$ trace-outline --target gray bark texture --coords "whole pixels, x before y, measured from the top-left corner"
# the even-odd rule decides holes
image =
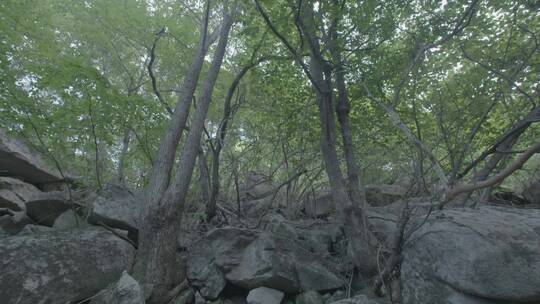
[[[200,147],[202,133],[214,86],[219,73],[227,45],[229,32],[232,26],[232,17],[225,11],[219,36],[219,40],[211,66],[209,70],[202,89],[202,94],[192,121],[189,133],[179,161],[178,171],[173,182],[169,185],[174,158],[179,139],[185,122],[186,113],[182,111],[193,95],[204,57],[206,44],[204,33],[201,42],[201,47],[185,80],[184,87],[187,87],[173,114],[169,128],[160,147],[154,169],[150,186],[146,194],[146,201],[141,214],[141,228],[139,232],[139,247],[134,272],[136,278],[142,285],[148,297],[148,303],[164,303],[168,300],[168,292],[181,282],[184,276],[183,269],[177,250],[177,242],[186,196]]]

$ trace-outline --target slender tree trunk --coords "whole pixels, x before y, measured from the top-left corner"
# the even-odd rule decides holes
[[[330,30],[330,51],[333,57],[337,90],[338,90],[338,102],[336,106],[336,112],[341,129],[341,133],[343,142],[345,158],[347,167],[348,183],[349,194],[353,202],[358,205],[364,207],[366,206],[366,197],[364,189],[360,179],[359,168],[355,158],[354,146],[350,124],[349,115],[351,109],[345,79],[345,69],[338,43],[337,30],[337,20]]]
[[[129,145],[131,138],[131,129],[128,127],[125,128],[124,135],[122,145],[122,149],[119,158],[119,160],[117,172],[117,179],[120,184],[123,184],[125,181],[124,171],[125,165],[125,161],[129,147]]]
[[[201,189],[201,196],[202,200],[205,204],[208,202],[209,198],[210,185],[209,184],[209,177],[208,172],[207,159],[206,155],[202,149],[200,149],[198,157],[199,173],[199,181]]]
[[[319,116],[321,128],[321,149],[333,198],[337,205],[338,214],[344,225],[345,233],[349,241],[349,254],[358,268],[364,273],[374,272],[376,264],[374,252],[371,247],[371,236],[367,228],[367,219],[359,206],[350,199],[339,164],[336,142],[337,131],[333,104],[332,100],[331,77],[330,69],[323,60],[318,39],[316,39],[312,5],[304,5],[302,9],[301,22],[300,26],[303,30],[310,48],[310,66],[309,71],[314,82],[314,89],[319,110]]]
[[[198,50],[195,55],[184,79],[180,96],[170,120],[169,126],[160,144],[151,174],[150,181],[147,191],[148,193],[150,205],[160,200],[169,185],[170,180],[177,148],[186,125],[192,101],[206,54],[210,45],[211,40],[207,36],[207,29],[210,10],[208,0],[206,8],[205,17],[202,23],[201,37]]]
[[[146,293],[150,295],[149,303],[165,303],[168,299],[168,291],[173,289],[175,285],[180,283],[184,276],[183,269],[177,250],[177,241],[187,193],[192,176],[200,146],[204,124],[211,100],[213,89],[219,73],[227,45],[229,32],[232,25],[231,17],[225,12],[219,37],[219,42],[210,68],[202,89],[202,94],[192,121],[188,136],[179,162],[179,166],[173,183],[164,191],[163,195],[159,195],[160,187],[151,188],[154,192],[147,192],[147,204],[143,210],[142,217],[142,228],[139,233],[139,245],[134,272],[137,278],[143,285]],[[175,123],[179,114],[176,110],[172,118],[170,128],[176,129]],[[152,195],[157,195],[158,199],[153,198]],[[169,129],[166,136],[171,134]],[[156,185],[156,181],[152,182]]]
[[[229,88],[225,100],[223,116],[217,132],[215,146],[213,150],[212,164],[210,197],[207,204],[206,210],[207,220],[211,219],[215,216],[216,212],[217,199],[220,191],[220,156],[225,140],[229,123],[232,118],[233,113],[231,104],[235,92],[243,76],[247,73],[249,69],[256,65],[253,63],[244,67],[236,76]]]
[[[96,128],[95,123],[93,117],[93,110],[91,96],[89,96],[88,113],[91,125],[91,130],[93,138],[95,158],[95,170],[96,178],[98,189],[101,189],[102,187],[101,177],[102,169],[101,153],[96,133]]]

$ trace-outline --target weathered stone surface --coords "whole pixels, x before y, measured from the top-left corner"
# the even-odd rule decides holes
[[[456,209],[433,213],[421,228],[414,233],[404,249],[404,259],[401,268],[404,304],[421,303],[477,304],[484,303],[536,303],[540,301],[540,210],[529,210],[495,207],[483,207],[478,210],[464,209]]]
[[[250,218],[258,218],[270,212],[270,210],[272,207],[273,201],[271,195],[266,197],[257,199],[242,201],[241,203],[242,213],[245,217]]]
[[[408,189],[400,185],[392,184],[378,184],[376,185],[368,185],[365,187],[366,195],[367,202],[372,206],[384,206],[392,203],[404,197]]]
[[[9,235],[14,235],[18,233],[27,225],[33,222],[26,214],[23,210],[19,212],[13,212],[9,215],[0,216],[0,227],[4,229]]]
[[[268,232],[233,228],[223,228],[211,231],[205,239],[195,245],[188,259],[188,277],[194,286],[202,290],[208,289],[207,281],[221,281],[218,270],[223,274],[226,280],[238,286],[249,289],[265,286],[291,293],[296,293],[305,290],[330,290],[339,288],[344,284],[343,280],[332,271],[330,266],[324,260],[298,244],[295,240],[276,236]]]
[[[53,227],[56,229],[69,229],[85,227],[88,225],[84,220],[84,219],[78,216],[73,210],[69,209],[60,215],[54,222]]]
[[[46,165],[40,154],[30,148],[27,144],[20,140],[8,136],[4,131],[0,129],[0,168],[2,168],[2,175],[19,177],[32,184],[40,184],[52,182],[57,182],[62,180],[61,174],[50,166]]]
[[[523,190],[522,195],[523,197],[531,203],[536,205],[540,205],[540,180],[533,183]]]
[[[119,278],[122,272],[130,267],[134,254],[134,249],[130,244],[104,229],[89,229],[77,231],[58,231],[21,236],[13,236],[0,240],[0,267],[2,271],[0,277],[0,299],[6,304],[28,304],[63,303],[78,301],[91,296]]]
[[[295,300],[295,304],[324,304],[323,298],[322,297],[318,292],[314,291],[308,291],[298,295]]]
[[[40,193],[41,191],[34,186],[17,179],[13,178],[5,177],[0,177],[0,208],[8,208],[14,211],[25,211],[26,209],[25,202],[31,199]]]
[[[131,235],[136,235],[138,227],[138,220],[140,209],[141,200],[130,190],[123,186],[112,184],[107,184],[100,192],[91,194],[88,199],[88,207],[91,211],[88,221],[93,224],[103,223],[110,227],[123,230],[127,230]]]
[[[26,211],[28,216],[36,223],[42,225],[53,226],[55,220],[63,213],[70,208],[65,192],[56,191],[54,192],[44,192],[38,193],[31,199],[26,202]]]
[[[188,288],[180,293],[174,300],[172,303],[175,304],[190,304],[194,303],[195,299],[195,294],[193,290],[194,289]]]
[[[30,224],[28,225],[27,225],[17,234],[21,236],[26,235],[30,235],[40,233],[48,233],[54,230],[53,229],[53,228],[47,226]]]
[[[316,196],[315,198],[311,198],[307,199],[304,203],[304,209],[307,215],[314,218],[326,216],[335,210],[335,204],[332,197],[331,193],[326,193]]]
[[[141,287],[137,281],[133,278],[125,271],[122,274],[122,275],[118,281],[109,285],[108,287],[101,291],[91,300],[90,304],[144,304],[145,302],[144,295]]]
[[[247,298],[247,304],[280,304],[284,296],[284,293],[278,290],[273,289],[265,287],[260,287],[250,291]]]
[[[276,187],[270,178],[262,174],[252,171],[247,173],[245,182],[242,186],[240,193],[242,200],[254,200],[265,197],[270,195]]]
[[[340,300],[339,301],[330,303],[331,304],[377,304],[381,303],[377,301],[369,298],[365,295],[359,295],[352,298]],[[415,304],[424,304],[424,302],[419,302]],[[434,304],[439,302],[432,302],[434,303],[429,302],[429,304]],[[428,302],[425,302],[425,304],[428,304]]]

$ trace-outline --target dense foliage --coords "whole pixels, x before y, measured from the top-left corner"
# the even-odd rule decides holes
[[[512,126],[540,102],[540,36],[540,7],[537,1],[479,0],[461,32],[452,33],[471,1],[328,1],[313,1],[322,42],[330,20],[340,18],[338,43],[344,57],[346,80],[352,107],[350,117],[358,161],[365,183],[402,182],[419,177],[432,181],[435,177],[431,160],[394,125],[376,99],[397,112],[402,121],[431,151],[449,178],[454,180],[477,157],[501,138]],[[5,0],[0,2],[0,127],[27,138],[39,149],[46,150],[85,185],[96,185],[116,177],[118,166],[124,167],[127,183],[142,188],[147,182],[155,153],[170,116],[166,106],[174,108],[181,82],[197,46],[204,1],[192,0],[69,1],[55,0]],[[268,28],[251,1],[244,0],[241,5],[228,50],[213,96],[203,148],[211,158],[210,148],[223,115],[224,100],[233,79],[243,67],[254,65],[242,79],[233,97],[233,114],[222,157],[223,191],[233,193],[234,177],[253,169],[283,181],[303,168],[309,170],[298,182],[298,188],[325,185],[320,153],[318,116],[312,89],[302,70],[282,43]],[[295,24],[295,8],[289,1],[260,1],[276,27],[301,55],[306,50]],[[532,125],[518,140],[501,165],[512,160],[515,153],[538,141],[540,129]],[[148,70],[152,56],[156,57],[152,66],[162,101],[156,97]],[[124,161],[120,161],[125,140],[129,139]],[[329,49],[322,49],[324,57],[330,61]]]

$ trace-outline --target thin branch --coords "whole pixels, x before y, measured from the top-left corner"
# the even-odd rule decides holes
[[[173,110],[171,108],[164,99],[158,89],[157,84],[156,78],[153,71],[153,65],[155,61],[156,57],[155,51],[158,42],[161,37],[165,32],[165,28],[163,28],[157,33],[150,51],[150,58],[147,69],[148,69],[148,73],[151,79],[152,89],[159,101],[165,108],[167,112],[171,115],[173,114]]]
[[[264,10],[259,1],[260,0],[254,0],[257,9],[263,18],[265,22],[270,29],[279,39],[286,47],[303,70],[311,83],[318,92],[322,93],[321,89],[313,77],[307,65],[303,61],[301,56],[282,34],[278,32],[276,28],[271,21],[268,15]]]
[[[493,186],[501,182],[513,173],[521,168],[532,156],[540,151],[540,142],[539,142],[529,148],[522,154],[511,164],[506,167],[499,173],[488,179],[481,181],[474,182],[466,184],[462,184],[455,187],[446,192],[445,197],[439,205],[439,209],[443,209],[444,205],[461,193],[465,193]]]

